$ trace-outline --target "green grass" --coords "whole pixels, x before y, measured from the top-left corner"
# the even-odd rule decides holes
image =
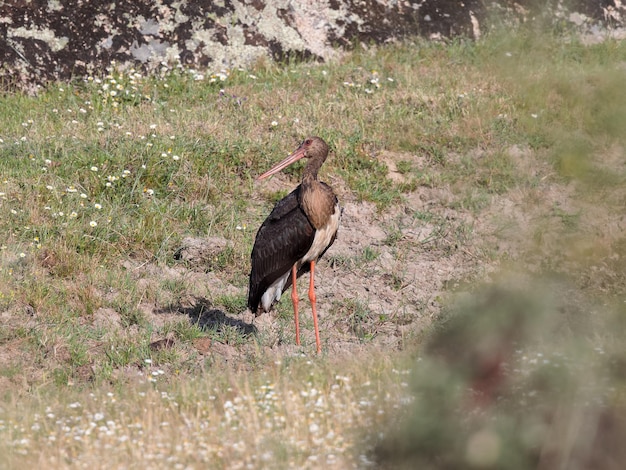
[[[112,69],[105,76],[45,87],[37,96],[2,95],[0,103],[0,467],[114,465],[251,467],[363,467],[371,458],[390,468],[501,467],[531,468],[552,434],[583,418],[581,408],[598,421],[614,412],[621,433],[624,381],[622,376],[626,246],[622,219],[625,200],[626,95],[623,91],[626,44],[610,40],[594,46],[524,28],[510,33],[493,32],[479,41],[436,43],[419,40],[355,51],[332,63],[259,64],[253,69],[197,80],[191,72],[173,67],[152,78]],[[289,297],[285,295],[272,321],[276,330],[258,332],[237,322],[245,309],[249,256],[257,226],[287,190],[258,185],[254,179],[311,133],[325,137],[333,151],[320,176],[337,187],[344,203],[375,205],[379,240],[349,254],[328,252],[328,269],[360,274],[366,284],[380,274],[386,295],[402,298],[445,263],[473,264],[493,285],[480,288],[473,278],[460,280],[466,301],[455,307],[450,289],[402,301],[416,303],[419,318],[407,318],[406,310],[378,311],[369,305],[376,295],[325,300],[330,312],[322,322],[356,341],[358,357],[330,343],[332,353],[313,358],[310,337],[296,350]],[[472,402],[475,368],[502,352],[510,363],[498,400]],[[173,260],[183,237],[222,237],[231,243],[201,269]],[[417,258],[433,260],[432,272],[410,272]],[[542,367],[537,352],[559,361],[561,373]],[[556,462],[567,466],[566,443],[559,436]],[[402,351],[388,350],[384,337],[402,336]],[[302,167],[297,166],[280,177],[295,187]],[[586,409],[580,402],[596,393],[607,401]],[[397,154],[395,181],[384,159]],[[574,393],[559,405],[558,390],[571,386]],[[301,314],[303,331],[312,330],[310,315]],[[503,275],[507,270],[522,272],[521,280]],[[576,373],[594,382],[590,390]]]

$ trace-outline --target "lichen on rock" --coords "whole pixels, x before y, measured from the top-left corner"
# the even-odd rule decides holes
[[[279,61],[289,57],[328,60],[341,48],[348,48],[358,43],[383,43],[418,35],[435,39],[462,36],[475,38],[488,29],[494,13],[505,20],[520,21],[543,15],[592,31],[600,24],[622,30],[626,7],[618,0],[581,0],[575,3],[576,11],[566,9],[564,0],[551,3],[551,9],[539,11],[531,7],[537,2],[507,0],[491,3],[474,0],[308,0],[300,2],[285,0],[224,0],[216,2],[202,2],[198,0],[115,1],[109,0],[50,0],[46,2],[27,2],[9,0],[0,4],[0,33],[4,39],[0,44],[0,81],[4,87],[31,90],[48,81],[65,81],[74,77],[102,71],[113,61],[122,66],[142,67],[146,72],[158,68],[162,62],[215,70],[249,65],[264,57]]]

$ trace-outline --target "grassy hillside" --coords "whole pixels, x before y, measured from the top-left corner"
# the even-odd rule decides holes
[[[101,75],[47,87],[34,96],[0,96],[0,468],[40,467],[261,468],[416,468],[549,468],[616,464],[626,429],[623,333],[626,310],[626,92],[626,44],[612,41],[586,46],[576,40],[530,30],[444,44],[418,41],[359,49],[330,64],[257,64],[253,69],[202,73],[164,65],[158,77],[112,66]],[[256,230],[276,201],[298,184],[301,165],[263,183],[253,179],[294,149],[306,135],[322,135],[333,151],[320,176],[335,188],[345,209],[339,239],[320,266],[318,277],[323,355],[314,355],[311,320],[303,317],[303,347],[295,347],[289,295],[274,314],[255,318],[245,311],[250,253]]]

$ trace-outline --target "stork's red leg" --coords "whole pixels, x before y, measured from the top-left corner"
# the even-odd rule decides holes
[[[316,341],[317,353],[319,354],[321,351],[321,344],[318,326],[318,318],[316,308],[316,298],[314,282],[314,277],[315,261],[310,261],[310,275],[309,298],[311,303],[313,318]]]
[[[298,306],[298,297],[296,287],[297,273],[296,264],[292,268],[292,289],[291,296],[293,305],[295,321],[296,344],[300,345],[299,327]]]

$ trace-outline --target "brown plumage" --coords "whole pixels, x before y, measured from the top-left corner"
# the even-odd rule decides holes
[[[303,173],[302,183],[276,205],[257,233],[251,256],[252,267],[250,277],[248,308],[257,315],[270,310],[279,299],[288,285],[292,285],[292,297],[296,327],[296,343],[300,345],[298,314],[298,299],[296,289],[296,279],[305,272],[310,271],[309,299],[312,305],[317,351],[321,352],[314,285],[314,271],[316,262],[334,242],[338,228],[341,209],[336,196],[330,187],[317,179],[318,171],[328,156],[328,145],[318,136],[306,138],[294,153],[258,178],[263,179],[278,172],[302,158],[309,158]]]

